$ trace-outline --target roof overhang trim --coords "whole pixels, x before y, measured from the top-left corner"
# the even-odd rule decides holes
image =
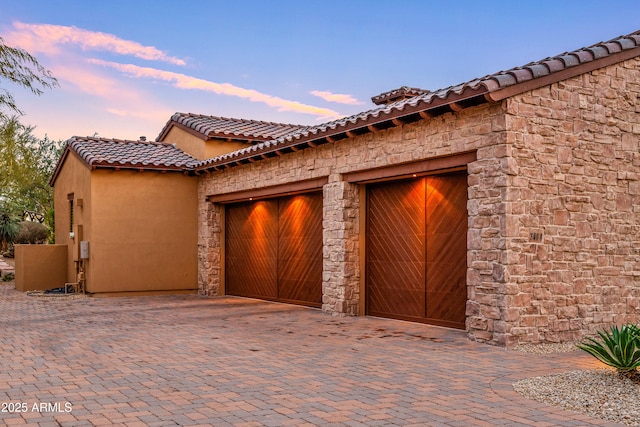
[[[364,184],[384,181],[392,179],[398,179],[422,176],[429,174],[460,170],[466,169],[467,165],[477,160],[477,153],[475,150],[454,155],[436,157],[418,161],[398,164],[389,166],[356,171],[342,174],[343,180],[347,182]]]
[[[289,195],[305,193],[322,189],[323,186],[328,183],[328,177],[325,176],[312,179],[283,184],[228,193],[207,196],[205,201],[213,203],[233,203],[258,199],[263,199]]]
[[[249,163],[249,158],[258,159],[277,156],[304,148],[353,137],[377,130],[382,130],[403,125],[417,120],[434,117],[445,113],[454,112],[488,102],[486,87],[479,85],[476,89],[466,88],[460,93],[453,93],[443,99],[435,96],[427,101],[421,100],[412,105],[409,101],[398,108],[392,108],[388,111],[381,109],[377,115],[373,114],[364,120],[357,118],[335,126],[327,126],[323,129],[319,130],[280,141],[274,141],[261,148],[257,148],[253,150],[197,167],[195,171],[210,170],[219,170],[221,166],[233,167],[240,164]]]

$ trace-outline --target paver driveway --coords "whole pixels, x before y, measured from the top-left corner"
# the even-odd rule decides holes
[[[147,425],[151,426],[194,425],[280,426],[291,425],[441,425],[452,426],[501,425],[569,426],[613,424],[527,400],[511,390],[513,380],[539,374],[595,366],[592,358],[579,352],[541,356],[510,351],[468,341],[463,332],[392,320],[372,318],[334,318],[315,309],[229,297],[203,298],[191,295],[157,297],[56,299],[31,297],[0,284],[0,402],[14,413],[0,413],[0,420],[6,424],[57,425]]]

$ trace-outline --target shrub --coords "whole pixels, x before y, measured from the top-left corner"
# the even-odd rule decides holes
[[[0,250],[6,250],[12,245],[19,230],[19,223],[16,215],[13,213],[11,209],[5,206],[0,206]]]
[[[15,278],[15,277],[14,273],[6,273],[6,274],[2,276],[2,281],[5,282],[10,282],[14,280]]]
[[[577,345],[577,347],[587,352],[595,357],[602,362],[614,368],[620,373],[629,373],[635,371],[640,365],[640,326],[633,324],[627,324],[619,328],[616,326],[611,327],[609,331],[598,332],[600,340],[592,338],[587,338],[585,342]]]
[[[14,243],[21,244],[35,244],[46,243],[48,236],[48,232],[46,226],[40,223],[36,222],[26,221],[20,222],[20,227],[16,237],[15,238]]]

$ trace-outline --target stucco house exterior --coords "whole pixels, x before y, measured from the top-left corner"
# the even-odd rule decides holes
[[[196,292],[197,287],[197,265],[196,261],[197,223],[194,212],[197,208],[196,191],[198,182],[184,174],[184,168],[196,160],[170,144],[141,141],[129,141],[101,138],[86,138],[74,137],[68,141],[50,181],[54,187],[55,225],[55,243],[67,246],[67,282],[78,282],[78,272],[83,274],[87,292],[96,295],[115,295],[126,293]],[[88,254],[81,255],[80,244],[88,241]]]
[[[113,221],[137,195],[114,207],[108,203],[119,198],[117,188],[154,188],[174,185],[171,207],[185,203],[176,215],[184,219],[182,234],[188,234],[197,277],[185,279],[184,289],[196,288],[201,295],[237,295],[313,306],[335,315],[375,315],[465,329],[471,339],[509,347],[520,342],[575,341],[609,324],[640,321],[640,31],[437,91],[404,87],[373,97],[374,109],[318,126],[301,126],[180,113],[173,115],[154,143],[71,139],[52,180],[56,195],[56,222],[62,241],[68,241],[63,207],[90,180],[91,208],[91,249],[117,243],[108,233],[97,236],[98,221]],[[80,152],[116,144],[155,147],[134,162],[120,150],[110,148],[111,160],[92,161]],[[153,229],[172,222],[168,218],[137,233],[131,242],[162,235]],[[141,167],[142,158],[166,159],[172,153],[165,175],[157,172],[157,164]],[[97,268],[87,275],[87,289],[108,289],[108,285],[91,285],[103,274]],[[123,231],[141,216],[119,217]],[[113,261],[89,258],[90,265]],[[157,193],[140,205],[162,199]],[[118,292],[134,284],[123,281]],[[154,283],[142,276],[135,282]],[[155,212],[168,209],[154,204]],[[128,257],[136,257],[133,245]]]

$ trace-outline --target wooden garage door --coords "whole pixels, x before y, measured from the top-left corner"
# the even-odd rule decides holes
[[[226,205],[226,246],[225,250],[226,294],[294,303],[320,307],[322,299],[322,193],[307,194],[243,203]]]
[[[366,305],[367,314],[429,323],[464,329],[466,297],[466,278],[467,188],[466,173],[451,174],[432,176],[411,180],[370,185],[367,189],[367,236]]]

